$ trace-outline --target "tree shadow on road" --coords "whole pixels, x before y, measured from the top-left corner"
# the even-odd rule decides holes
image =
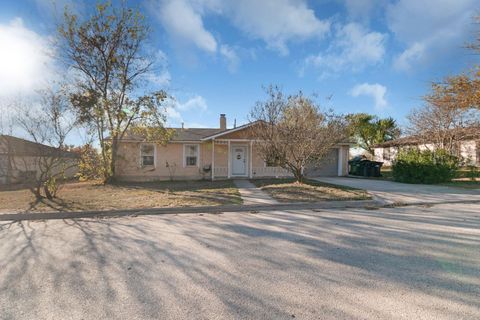
[[[439,210],[419,209],[419,213],[413,215],[406,209],[397,208],[375,211],[361,210],[318,212],[310,211],[283,213],[159,216],[137,218],[75,219],[61,221],[0,223],[0,303],[9,307],[2,310],[7,318],[15,318],[19,311],[47,319],[49,310],[54,310],[59,317],[86,318],[117,318],[121,315],[135,315],[140,318],[211,318],[215,317],[270,318],[290,318],[294,314],[310,318],[328,315],[332,317],[361,317],[370,314],[385,318],[391,315],[360,299],[328,289],[346,287],[366,293],[385,284],[433,298],[433,305],[423,305],[424,301],[408,300],[411,305],[438,314],[438,303],[447,302],[470,310],[478,308],[480,265],[478,250],[480,246],[480,221],[475,207],[451,214],[449,209]],[[452,317],[466,316],[455,308],[447,308],[444,315]],[[350,309],[341,308],[342,303],[349,305]],[[328,303],[334,298],[336,304]]]

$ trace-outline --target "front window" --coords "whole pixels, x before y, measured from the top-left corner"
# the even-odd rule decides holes
[[[185,166],[198,166],[198,145],[185,145],[184,149],[185,159]]]
[[[141,148],[141,158],[142,166],[154,166],[154,161],[155,163],[154,157],[154,153],[155,149],[154,145],[142,145]]]

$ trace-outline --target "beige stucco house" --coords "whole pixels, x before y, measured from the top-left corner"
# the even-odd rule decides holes
[[[290,177],[290,172],[265,161],[259,154],[254,142],[251,130],[252,123],[228,129],[226,123],[226,117],[222,113],[219,128],[170,128],[175,131],[171,140],[165,145],[147,142],[140,136],[129,135],[119,143],[119,157],[116,168],[116,176],[118,180],[136,181],[213,179],[280,177]],[[307,170],[307,176],[342,176],[347,174],[349,143],[339,145],[332,150],[328,158],[318,165]]]
[[[410,148],[414,147],[423,150],[427,149],[432,151],[436,149],[436,145],[426,137],[412,136],[405,137],[385,142],[374,146],[374,160],[384,162],[384,166],[391,166],[395,160],[400,149],[405,148]],[[471,165],[480,166],[480,130],[474,126],[470,128],[466,128],[462,130],[462,134],[456,145],[456,150],[457,156],[461,157],[466,165]]]
[[[75,153],[61,150],[42,144],[8,135],[0,135],[0,184],[11,184],[28,182],[34,178],[38,178],[48,167],[54,175],[60,175],[67,179],[74,178],[78,171],[78,163],[81,156]]]

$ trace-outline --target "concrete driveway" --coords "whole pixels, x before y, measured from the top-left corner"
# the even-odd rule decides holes
[[[91,219],[8,222],[0,222],[0,319],[311,319],[480,319],[480,205],[447,205],[433,207],[407,207],[372,210],[361,209],[312,211],[303,210],[252,213],[196,214]]]
[[[458,202],[467,202],[480,201],[480,189],[464,189],[444,186],[432,185],[407,184],[389,181],[370,179],[353,178],[343,177],[321,177],[314,180],[338,185],[352,187],[367,190],[376,199],[386,203],[435,203]]]

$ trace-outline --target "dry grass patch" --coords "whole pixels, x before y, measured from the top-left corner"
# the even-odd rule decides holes
[[[272,197],[281,202],[314,202],[321,201],[344,200],[366,200],[371,198],[366,191],[347,187],[333,185],[310,180],[305,181],[304,183],[300,184],[291,179],[261,179],[252,181],[255,185],[270,194]]]
[[[237,189],[231,181],[183,181],[165,182],[136,183],[122,183],[111,185],[104,185],[93,182],[77,182],[65,184],[58,194],[58,198],[51,201],[47,200],[37,201],[28,189],[8,190],[0,191],[0,212],[34,212],[57,211],[105,210],[165,207],[212,206],[230,204],[241,204],[242,201]]]

